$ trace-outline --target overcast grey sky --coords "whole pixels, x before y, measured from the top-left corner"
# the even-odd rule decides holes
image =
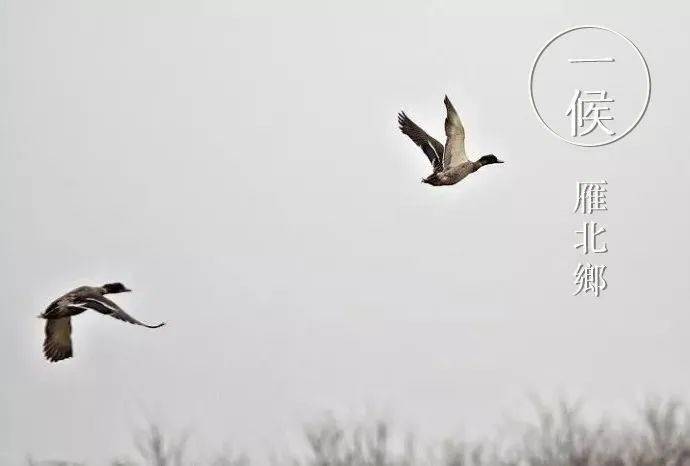
[[[173,427],[190,427],[200,443],[227,443],[252,452],[287,449],[303,423],[329,408],[345,416],[370,409],[391,413],[401,425],[432,436],[485,433],[531,391],[550,396],[562,391],[584,396],[596,405],[631,406],[647,393],[686,395],[690,387],[688,198],[690,83],[688,13],[675,2],[571,2],[423,2],[75,1],[6,0],[0,4],[0,281],[2,285],[0,419],[0,462],[10,464],[26,455],[100,462],[131,449],[130,430],[148,416]],[[528,103],[527,78],[534,55],[551,36],[570,25],[604,24],[634,39],[651,68],[653,91],[648,113],[632,134],[604,148],[577,148],[557,139],[540,125]],[[75,358],[53,365],[42,358],[43,322],[35,318],[53,298],[77,285],[121,281],[135,291],[114,299],[140,320],[169,322],[161,331],[150,331],[90,313],[73,319]],[[396,113],[401,109],[434,136],[442,138],[445,92],[452,98],[465,123],[469,155],[495,153],[508,163],[489,167],[452,188],[432,188],[418,182],[430,169],[421,152],[397,130]],[[572,214],[576,181],[604,178],[609,181],[608,243],[609,288],[599,300],[572,296],[572,275],[581,256],[572,248],[583,218]]]

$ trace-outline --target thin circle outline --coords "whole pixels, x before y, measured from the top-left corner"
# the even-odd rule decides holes
[[[619,140],[631,132],[639,123],[646,112],[650,101],[651,91],[651,79],[649,67],[644,57],[638,47],[627,37],[621,33],[606,27],[594,25],[580,25],[562,31],[550,39],[541,49],[535,58],[531,67],[528,84],[529,88],[530,100],[532,108],[540,122],[547,130],[560,139],[570,144],[583,147],[598,147],[613,143]],[[620,37],[630,44],[637,53],[645,70],[647,91],[644,104],[636,119],[631,126],[618,136],[610,140],[597,143],[585,143],[572,141],[562,136],[552,129],[543,119],[537,108],[533,92],[533,85],[534,71],[539,60],[548,47],[559,38],[571,32],[583,29],[598,29],[612,33]]]

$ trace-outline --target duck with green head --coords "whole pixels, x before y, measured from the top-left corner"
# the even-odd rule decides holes
[[[150,328],[157,328],[166,324],[149,325],[139,321],[128,314],[113,301],[105,297],[106,294],[114,294],[132,291],[120,283],[109,283],[102,286],[81,286],[54,300],[38,317],[46,320],[45,337],[43,348],[45,357],[50,361],[54,362],[69,358],[73,356],[71,336],[72,331],[71,318],[88,310],[92,310],[129,323]]]
[[[454,185],[479,169],[484,166],[492,164],[505,163],[492,154],[485,155],[474,161],[469,160],[465,151],[465,130],[459,117],[449,98],[445,96],[444,102],[447,112],[445,123],[446,142],[445,146],[429,135],[402,112],[397,116],[401,131],[412,139],[415,144],[420,147],[432,164],[433,173],[421,181],[424,183],[436,186]]]

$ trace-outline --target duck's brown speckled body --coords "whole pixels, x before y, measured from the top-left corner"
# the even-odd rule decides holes
[[[73,356],[71,336],[71,317],[82,313],[88,310],[94,310],[102,314],[107,315],[126,322],[151,328],[162,327],[164,323],[153,325],[145,324],[130,316],[115,303],[103,295],[108,294],[131,291],[120,283],[110,283],[100,287],[86,286],[79,287],[54,300],[39,317],[46,319],[45,338],[43,347],[45,356],[49,361],[54,362],[69,358]]]
[[[444,102],[447,112],[445,123],[446,142],[445,146],[429,135],[417,125],[402,111],[398,116],[398,121],[402,132],[410,137],[423,151],[433,166],[433,173],[421,181],[434,186],[454,185],[483,166],[503,162],[492,154],[485,155],[475,161],[471,161],[467,158],[465,150],[465,131],[461,121],[455,109],[446,95]]]

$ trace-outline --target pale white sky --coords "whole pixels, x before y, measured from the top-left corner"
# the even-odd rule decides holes
[[[581,395],[599,405],[632,406],[646,393],[686,395],[690,386],[688,334],[689,229],[689,89],[687,11],[646,3],[631,10],[628,2],[459,2],[325,2],[155,1],[127,0],[118,2],[9,0],[0,5],[0,280],[2,284],[0,422],[0,462],[10,464],[31,453],[37,457],[82,460],[95,465],[131,449],[131,430],[148,416],[174,428],[190,427],[198,441],[211,446],[226,442],[262,458],[262,451],[290,449],[303,424],[328,409],[347,416],[369,410],[390,413],[401,425],[434,437],[487,433],[531,391],[551,396],[561,391]],[[653,76],[652,100],[645,119],[631,134],[609,147],[587,149],[570,146],[544,131],[531,111],[526,82],[533,57],[546,40],[568,25],[601,23],[629,35],[645,54]],[[154,332],[93,314],[74,318],[74,359],[51,365],[42,358],[43,323],[35,318],[54,297],[78,285],[122,281],[135,292],[114,299],[140,320],[169,322]],[[436,189],[418,183],[430,170],[422,154],[397,130],[396,113],[402,108],[432,135],[442,137],[443,94],[451,96],[465,123],[469,155],[495,153],[508,163],[490,167],[452,188]],[[571,278],[580,257],[572,247],[582,219],[572,214],[576,180],[609,180],[608,242],[609,290],[598,300],[573,298]]]

